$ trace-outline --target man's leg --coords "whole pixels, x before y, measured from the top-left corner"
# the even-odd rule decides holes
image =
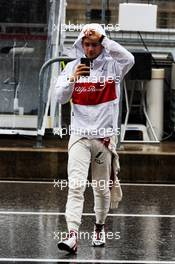
[[[111,157],[112,159],[111,153],[107,148],[107,147],[103,145],[101,141],[97,140],[96,139],[93,145],[92,160],[92,180],[94,196],[94,209],[96,216],[96,223],[99,224],[104,224],[110,205],[110,191],[109,187],[111,171]]]
[[[67,239],[63,240],[58,243],[58,247],[60,250],[64,250],[75,254],[77,250],[77,238],[79,226],[81,222],[82,210],[83,212],[84,194],[89,168],[91,158],[90,147],[88,140],[84,139],[80,139],[80,140],[73,144],[69,151],[68,164],[68,178],[69,182],[68,197],[66,207],[66,218],[68,230],[69,233]]]
[[[67,222],[68,230],[73,230],[78,231],[79,226],[81,222],[81,218],[83,209],[84,197],[84,192],[86,187],[86,183],[88,175],[89,167],[91,158],[90,147],[89,141],[86,139],[81,139],[77,142],[71,147],[69,151],[68,164],[68,176],[69,184],[68,197],[66,207],[66,220]]]
[[[94,233],[97,237],[93,238],[93,245],[96,246],[101,246],[105,244],[105,239],[104,226],[107,215],[109,210],[110,204],[110,189],[109,189],[111,170],[111,160],[112,156],[111,153],[105,145],[99,140],[94,140],[93,146],[92,157],[92,180],[94,196],[94,209],[96,216],[96,224],[94,228]]]

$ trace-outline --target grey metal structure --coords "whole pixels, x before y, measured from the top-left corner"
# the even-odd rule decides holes
[[[63,57],[56,57],[58,58],[51,59],[45,62],[41,68],[39,75],[39,92],[38,111],[37,132],[37,147],[43,146],[42,145],[42,136],[44,136],[46,127],[46,117],[47,119],[50,104],[51,94],[51,90],[49,90],[47,101],[46,105],[44,101],[43,102],[44,94],[44,88],[43,90],[44,84],[44,75],[49,67],[53,66],[53,64],[58,63],[62,61],[68,62],[72,60],[73,60],[73,58]],[[61,129],[61,114],[60,116],[59,125],[58,129],[62,130]]]

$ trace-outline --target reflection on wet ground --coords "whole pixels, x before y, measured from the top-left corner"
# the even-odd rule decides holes
[[[1,203],[0,210],[0,262],[9,263],[33,263],[37,262],[42,263],[167,263],[175,263],[175,236],[175,208],[174,204],[175,196],[175,185],[131,184],[122,184],[124,196],[123,200],[117,210],[111,210],[107,220],[106,230],[107,238],[107,243],[105,248],[95,248],[91,247],[91,238],[94,220],[92,191],[90,187],[86,188],[84,210],[80,231],[81,235],[79,242],[78,252],[77,256],[67,255],[57,249],[57,243],[60,238],[66,231],[66,224],[64,216],[64,211],[67,193],[67,188],[61,189],[57,186],[54,187],[54,182],[8,182],[1,181],[0,188],[0,199]]]

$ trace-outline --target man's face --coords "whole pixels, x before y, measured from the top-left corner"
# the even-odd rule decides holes
[[[94,59],[100,55],[103,49],[103,47],[99,42],[95,42],[85,37],[82,42],[82,46],[85,54],[87,58],[92,59]]]

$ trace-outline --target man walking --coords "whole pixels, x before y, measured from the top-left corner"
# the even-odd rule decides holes
[[[120,185],[117,180],[118,162],[118,156],[116,152],[116,136],[118,133],[118,121],[120,90],[120,82],[134,64],[134,58],[132,54],[116,42],[111,40],[107,37],[103,28],[98,24],[94,23],[85,25],[74,44],[77,56],[72,62],[68,63],[58,78],[55,89],[55,95],[59,103],[63,104],[72,99],[71,122],[71,134],[68,149],[68,174],[69,184],[68,197],[66,207],[66,220],[69,234],[68,238],[58,243],[58,248],[72,253],[76,253],[78,232],[81,221],[84,199],[84,193],[87,181],[89,167],[91,162],[92,178],[97,184],[93,187],[94,199],[94,208],[96,219],[92,241],[92,246],[104,246],[105,242],[105,235],[104,224],[111,204],[116,207],[122,196]],[[110,187],[111,179],[113,183],[118,183],[116,188]],[[105,183],[101,189],[100,181]],[[111,197],[115,197],[114,202]],[[89,64],[86,63],[88,58]],[[85,60],[81,59],[82,56]]]

